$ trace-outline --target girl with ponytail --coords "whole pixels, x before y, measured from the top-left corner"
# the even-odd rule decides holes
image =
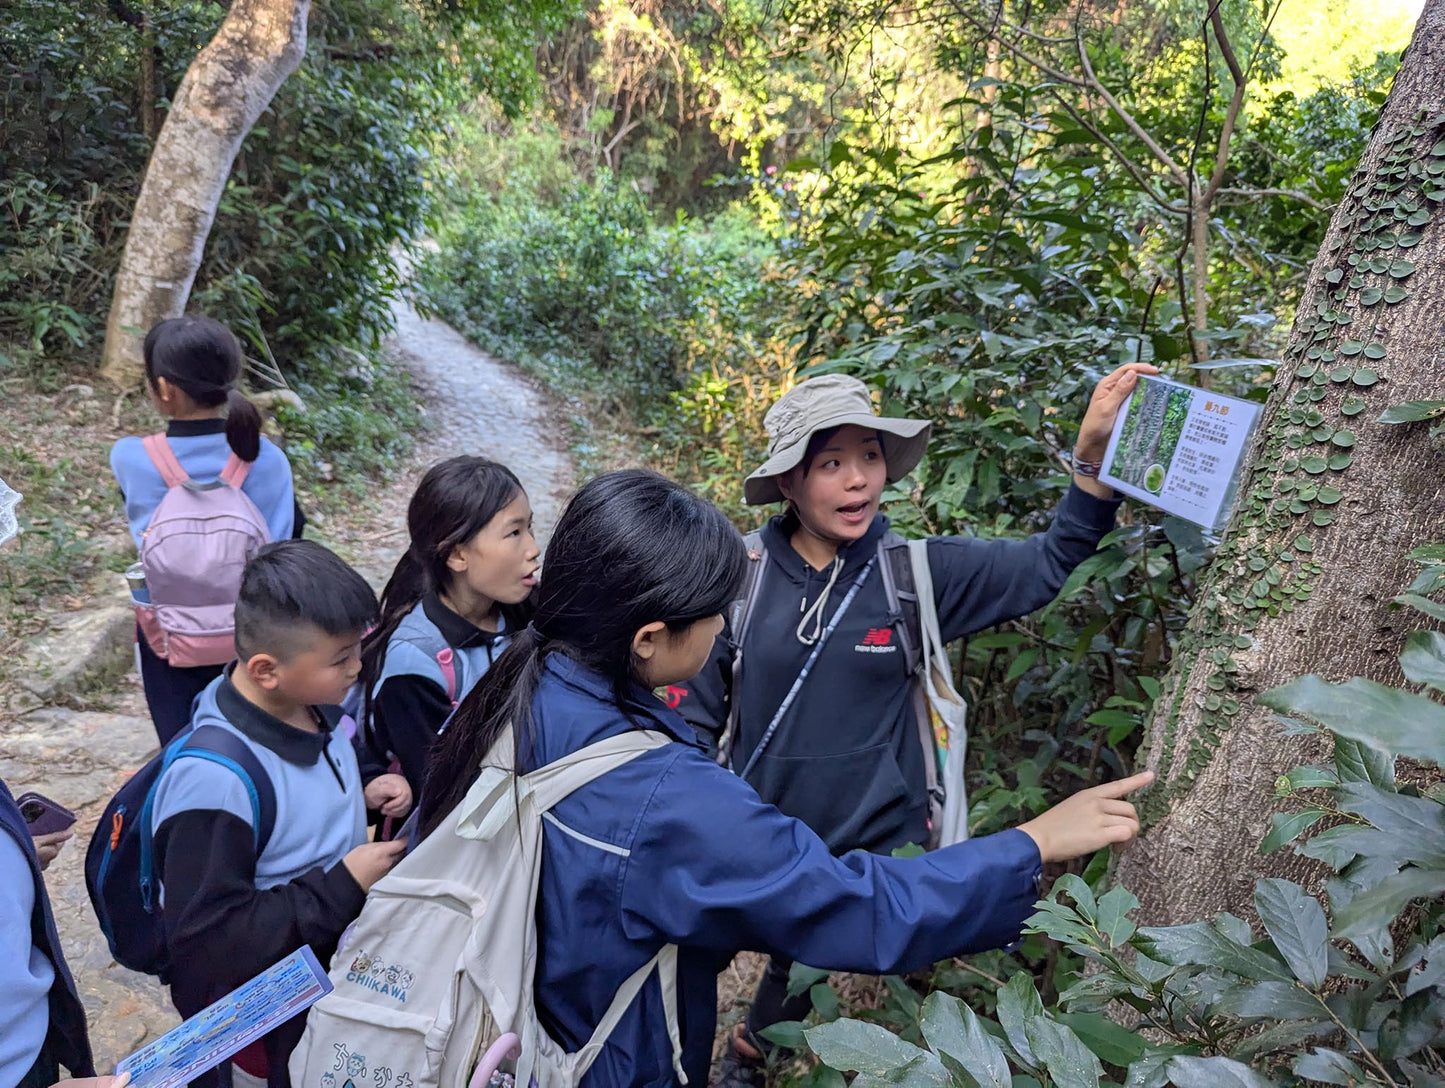
[[[427,756],[443,723],[531,617],[531,599],[539,565],[529,501],[517,477],[503,465],[478,456],[458,456],[431,466],[418,486],[408,508],[409,545],[382,594],[380,622],[363,645],[363,682],[366,700],[367,741],[378,766],[390,760],[418,793],[422,785]]]
[[[264,520],[271,540],[288,539],[299,528],[291,468],[285,454],[261,433],[261,414],[238,389],[243,357],[237,339],[224,325],[207,317],[188,315],[160,322],[149,331],[143,345],[146,388],[153,406],[170,421],[162,436],[121,438],[111,450],[111,465],[123,496],[127,520],[138,549],[157,509],[171,489],[146,444],[161,441],[185,475],[201,485],[220,479],[234,457],[246,468],[240,489]],[[142,678],[153,721],[163,745],[187,724],[192,700],[223,669],[223,664],[177,667],[158,655],[138,628],[137,641]]]
[[[530,772],[598,742],[636,728],[662,732],[672,739],[572,792],[546,812],[536,918],[538,933],[534,996],[540,1021],[566,1052],[577,1052],[590,1038],[623,983],[668,945],[678,946],[674,980],[681,1069],[675,1067],[665,993],[656,974],[644,983],[585,1076],[590,1088],[675,1084],[706,1085],[714,1035],[717,973],[740,948],[784,956],[824,968],[881,974],[915,970],[945,958],[1007,945],[1033,910],[1042,863],[1080,856],[1137,835],[1138,819],[1123,795],[1148,783],[1148,774],[1081,792],[1023,826],[907,859],[856,851],[839,857],[806,824],[761,801],[751,785],[714,762],[692,727],[653,692],[667,685],[688,685],[708,657],[748,563],[743,541],[719,511],[678,484],[646,471],[602,474],[575,494],[553,533],[533,619],[461,705],[433,751],[421,812],[423,831],[432,834],[466,794],[484,760]],[[515,751],[492,752],[510,723]]]

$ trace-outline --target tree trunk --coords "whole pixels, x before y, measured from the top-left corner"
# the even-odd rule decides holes
[[[223,189],[244,138],[287,77],[298,67],[305,49],[309,0],[234,0],[216,36],[195,58],[181,83],[153,149],[132,218],[114,290],[103,355],[102,374],[125,389],[138,385],[142,374],[141,344],[146,331],[158,321],[183,314]]]
[[[1118,878],[1141,898],[1143,919],[1152,924],[1183,922],[1227,909],[1247,915],[1254,881],[1262,875],[1308,876],[1309,865],[1286,848],[1263,858],[1256,849],[1270,825],[1277,776],[1321,753],[1321,741],[1284,738],[1274,714],[1254,702],[1258,693],[1312,671],[1337,681],[1357,674],[1385,682],[1400,680],[1396,657],[1415,619],[1390,607],[1414,573],[1404,555],[1419,543],[1445,539],[1442,499],[1445,456],[1427,437],[1425,425],[1389,426],[1376,421],[1391,404],[1418,399],[1445,399],[1445,370],[1439,351],[1445,331],[1445,0],[1428,0],[1365,156],[1323,242],[1259,431],[1238,507],[1207,573],[1148,729],[1141,762],[1160,776],[1142,802],[1147,830],[1120,858]]]

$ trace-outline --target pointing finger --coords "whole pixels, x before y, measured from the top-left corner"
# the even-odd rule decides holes
[[[1094,791],[1103,797],[1114,799],[1121,798],[1135,790],[1144,788],[1154,781],[1155,776],[1152,771],[1146,771],[1127,778],[1094,787]]]

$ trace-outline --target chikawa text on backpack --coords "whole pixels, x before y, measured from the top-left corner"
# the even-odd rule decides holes
[[[226,767],[241,779],[251,802],[257,857],[265,848],[275,827],[276,801],[273,785],[251,749],[238,735],[218,726],[204,725],[179,735],[122,786],[106,807],[85,854],[86,888],[115,961],[130,969],[167,978],[168,969],[153,848],[151,818],[156,789],[165,770],[180,758],[202,758]]]
[[[540,1026],[534,1005],[537,940],[536,914],[545,813],[578,788],[648,751],[670,743],[662,733],[634,731],[600,741],[527,775],[513,772],[511,729],[497,742],[464,800],[418,846],[370,889],[365,906],[334,957],[329,975],[335,989],[309,1010],[305,1032],[289,1063],[292,1084],[310,1087],[343,1069],[357,1082],[384,1069],[392,1083],[421,1088],[461,1088],[486,1081],[505,1053],[517,1051],[515,1084],[540,1088],[570,1088],[587,1072],[623,1015],[654,971],[659,978],[677,1078],[684,1083],[676,995],[677,948],[668,944],[625,981],[586,1046],[569,1055]]]
[[[244,566],[271,537],[265,518],[241,488],[252,466],[232,453],[218,480],[202,483],[191,479],[182,467],[163,433],[144,437],[143,446],[168,488],[142,535],[139,554],[150,602],[134,605],[140,629],[154,653],[177,668],[222,664],[234,658],[234,611]]]

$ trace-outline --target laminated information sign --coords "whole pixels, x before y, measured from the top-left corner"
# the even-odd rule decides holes
[[[1137,387],[1117,419],[1104,459],[1100,479],[1115,489],[1210,530],[1217,528],[1226,518],[1259,407],[1252,403],[1151,376],[1140,376]]]
[[[182,1088],[197,1074],[218,1065],[272,1029],[309,1007],[334,988],[308,945],[285,958],[175,1028],[118,1063],[116,1073],[131,1072],[131,1088]]]

